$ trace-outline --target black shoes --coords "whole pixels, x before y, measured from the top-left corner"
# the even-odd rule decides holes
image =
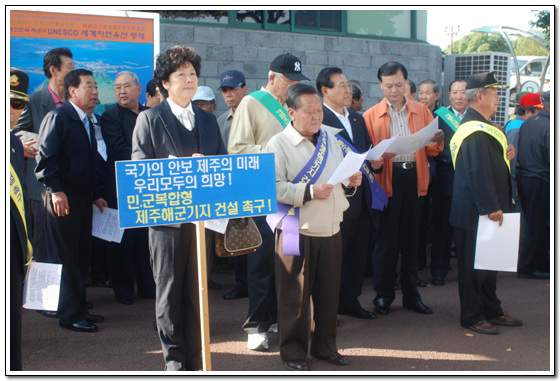
[[[417,279],[416,283],[417,287],[427,287],[427,283],[424,281],[420,279]]]
[[[357,309],[353,310],[340,310],[339,309],[338,314],[350,316],[363,319],[374,319],[376,318],[376,314],[368,311],[362,308],[363,307],[358,307]]]
[[[306,362],[304,361],[283,361],[284,365],[290,370],[297,371],[308,371],[308,367]]]
[[[229,300],[243,298],[248,297],[248,294],[247,289],[243,289],[237,286],[232,290],[232,291],[223,295],[224,300]]]
[[[375,306],[374,310],[376,314],[381,315],[388,315],[389,313],[389,303],[382,299],[377,299],[373,301],[373,302]]]
[[[99,328],[95,325],[90,323],[85,320],[82,320],[82,321],[71,324],[67,324],[60,322],[59,323],[60,327],[73,330],[73,331],[82,332],[97,332]]]
[[[339,353],[335,352],[330,357],[321,359],[333,365],[342,366],[349,365],[351,362]]]
[[[413,310],[413,311],[418,313],[427,315],[431,315],[433,312],[430,308],[423,304],[424,303],[420,300],[410,303],[404,303],[403,301],[403,308]]]
[[[39,311],[43,316],[51,318],[57,318],[59,317],[57,311]]]
[[[444,279],[441,277],[433,277],[432,280],[432,284],[435,286],[443,286],[444,284]]]
[[[100,323],[104,321],[104,317],[100,315],[95,315],[88,313],[87,312],[84,316],[85,321],[86,321],[89,323]]]
[[[539,271],[535,271],[533,272],[528,274],[524,273],[518,273],[518,278],[525,279],[550,279],[550,273],[543,272]]]
[[[479,333],[486,334],[494,335],[498,334],[498,332],[496,328],[486,321],[484,320],[470,326],[465,326],[463,327],[474,331]]]

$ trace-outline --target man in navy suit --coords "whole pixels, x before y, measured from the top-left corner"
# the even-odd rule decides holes
[[[132,148],[132,160],[213,155],[226,155],[226,151],[215,116],[194,105],[191,101],[196,92],[201,68],[201,58],[192,48],[176,45],[157,57],[154,78],[165,100],[159,105],[140,113],[133,133]],[[156,307],[157,327],[167,371],[202,370],[202,352],[198,289],[198,271],[195,224],[185,223],[178,227],[166,226],[149,227],[150,252],[156,287]]]
[[[366,177],[362,174],[362,186],[356,188],[356,193],[353,197],[349,198],[350,206],[344,213],[344,219],[341,225],[343,243],[342,266],[339,306],[339,313],[365,319],[373,319],[377,315],[362,308],[358,300],[361,294],[364,275],[368,257],[372,252],[372,242],[370,242],[373,213],[372,204],[372,197]],[[336,133],[349,143],[361,153],[367,151],[372,144],[363,117],[350,108],[352,101],[352,89],[351,85],[338,67],[327,67],[320,71],[316,81],[317,88],[323,99],[323,124],[334,128]],[[377,169],[382,166],[383,158],[373,163],[373,167]]]
[[[46,53],[43,60],[43,69],[48,81],[47,86],[42,90],[29,95],[29,102],[13,132],[24,142],[29,142],[37,140],[39,131],[43,118],[51,111],[63,105],[65,100],[64,79],[67,73],[74,69],[73,56],[71,51],[67,48],[55,48]],[[55,256],[50,257],[45,249],[45,234],[44,230],[45,220],[44,209],[42,200],[43,184],[39,182],[35,176],[36,158],[29,158],[27,162],[26,177],[32,217],[31,223],[32,227],[32,242],[35,249],[34,256],[37,261],[52,263],[59,263],[58,255],[51,253]],[[56,312],[44,311],[44,315],[51,317],[57,317]]]
[[[46,187],[43,198],[46,217],[45,228],[46,249],[49,256],[57,254],[63,266],[58,309],[59,323],[61,327],[81,332],[96,332],[98,327],[94,324],[104,320],[102,316],[89,314],[87,307],[85,278],[91,261],[92,202],[102,211],[108,205],[101,196],[95,173],[95,158],[97,147],[94,130],[89,121],[87,113],[92,111],[97,103],[98,96],[97,85],[90,70],[78,69],[68,73],[64,80],[65,96],[67,100],[63,105],[46,115],[40,127],[38,143],[39,148],[38,163],[35,171],[38,180],[44,183]]]

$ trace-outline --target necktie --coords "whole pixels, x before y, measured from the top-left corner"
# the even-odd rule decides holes
[[[91,139],[90,126],[89,119],[86,114],[86,116],[84,116],[83,121],[86,132],[88,136],[88,139],[91,147]]]

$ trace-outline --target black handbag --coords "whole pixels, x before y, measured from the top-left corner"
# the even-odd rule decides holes
[[[251,217],[229,219],[225,234],[216,233],[215,238],[215,252],[218,257],[226,258],[243,255],[256,251],[262,244],[262,238],[258,229],[255,223]]]

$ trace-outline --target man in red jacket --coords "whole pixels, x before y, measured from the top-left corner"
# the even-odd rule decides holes
[[[429,182],[428,156],[435,156],[443,150],[443,132],[439,129],[431,140],[435,144],[424,147],[412,154],[399,154],[389,151],[385,152],[382,170],[376,177],[381,186],[386,192],[389,199],[386,209],[381,212],[376,211],[377,229],[373,261],[374,265],[373,286],[377,294],[374,300],[375,312],[380,315],[388,315],[390,304],[396,299],[394,287],[399,251],[401,254],[401,266],[400,279],[403,296],[403,307],[424,314],[432,314],[432,310],[423,303],[416,287],[418,233],[419,219],[418,197],[426,194]],[[421,103],[407,99],[404,95],[407,76],[407,69],[399,62],[388,62],[378,69],[378,79],[385,97],[382,101],[365,112],[364,117],[373,145],[379,144],[382,140],[397,136],[407,136],[415,133],[429,124],[433,119],[431,112]]]

